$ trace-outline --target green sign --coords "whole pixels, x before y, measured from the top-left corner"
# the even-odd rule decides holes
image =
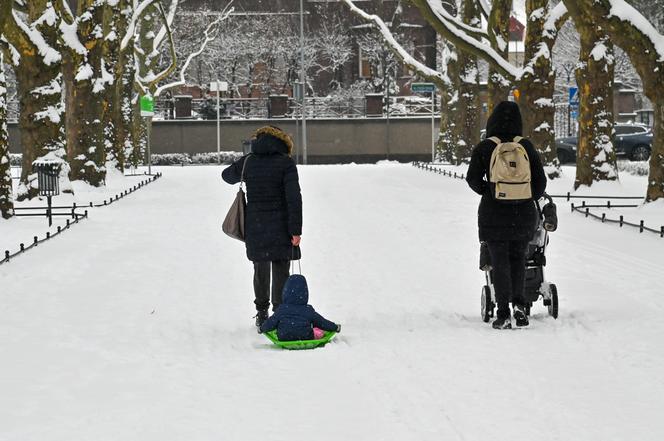
[[[141,96],[140,102],[141,116],[146,117],[150,117],[154,116],[154,101],[152,97],[148,95],[144,96]]]
[[[435,90],[435,85],[432,83],[412,83],[411,86],[411,91],[415,93],[433,93]]]

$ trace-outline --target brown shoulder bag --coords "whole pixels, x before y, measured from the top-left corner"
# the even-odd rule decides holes
[[[244,177],[246,165],[250,156],[250,155],[245,158],[242,170],[239,190],[223,222],[222,227],[223,232],[230,237],[245,242],[245,228],[244,228],[246,204],[245,193],[243,189]]]

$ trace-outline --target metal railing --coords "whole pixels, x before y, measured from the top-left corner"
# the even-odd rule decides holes
[[[608,208],[606,209],[624,207],[638,207],[638,205],[612,205],[608,202],[607,205],[586,205],[585,202],[580,206],[575,206],[575,204],[571,202],[571,211],[583,214],[587,218],[597,219],[603,223],[616,224],[621,228],[624,226],[631,227],[639,229],[639,233],[650,232],[657,234],[662,238],[664,238],[664,226],[662,226],[658,229],[646,226],[644,220],[640,220],[638,224],[625,220],[624,215],[620,215],[618,219],[609,218],[604,212],[600,215],[594,213],[590,211],[590,208]]]
[[[128,189],[123,191],[100,203],[89,202],[87,205],[79,206],[75,203],[70,206],[61,206],[51,207],[51,210],[57,210],[57,212],[52,212],[51,216],[68,216],[73,220],[67,219],[65,226],[57,226],[57,230],[53,233],[47,231],[44,237],[40,240],[38,236],[33,236],[33,242],[27,246],[23,243],[19,243],[19,248],[16,252],[12,253],[8,250],[4,250],[4,257],[0,257],[0,265],[9,262],[14,258],[61,234],[84,219],[89,219],[88,210],[83,208],[89,208],[108,206],[135,192],[162,177],[161,173],[150,175],[146,173],[142,174],[130,174],[125,176],[142,176],[149,177]],[[48,217],[48,207],[14,207],[14,215],[17,217]]]

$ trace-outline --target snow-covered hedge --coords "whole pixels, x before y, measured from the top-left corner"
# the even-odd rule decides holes
[[[10,165],[13,166],[21,166],[22,160],[22,154],[14,154],[10,153],[9,155],[10,159]]]
[[[201,153],[192,155],[187,153],[161,154],[152,154],[152,164],[161,166],[176,165],[207,164],[217,164],[219,161],[217,152],[212,152],[208,153]],[[240,152],[221,152],[220,155],[222,164],[229,164],[241,157],[244,154]]]
[[[619,172],[625,172],[637,176],[649,176],[649,165],[648,161],[619,161],[617,162]]]

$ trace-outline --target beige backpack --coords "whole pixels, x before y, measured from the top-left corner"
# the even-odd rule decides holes
[[[497,144],[492,154],[491,158],[489,174],[490,182],[495,183],[495,199],[505,201],[514,201],[527,200],[532,198],[531,182],[531,173],[529,159],[528,155],[524,147],[518,142],[523,138],[518,136],[512,141],[503,143],[499,138],[495,137],[488,138]]]

